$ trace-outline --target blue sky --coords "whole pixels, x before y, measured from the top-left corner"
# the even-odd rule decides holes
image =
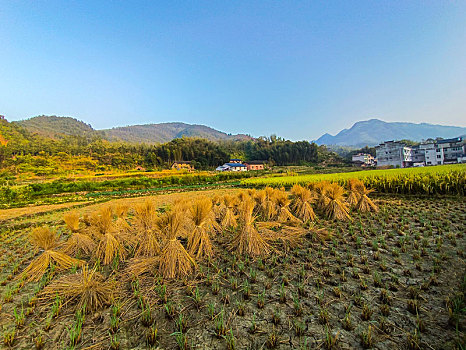
[[[325,132],[335,133],[359,120],[377,118],[388,121],[407,121],[466,126],[466,1],[458,1],[146,1],[0,1],[0,112],[10,120],[23,119],[41,114],[71,116],[92,124],[95,128],[174,121],[203,124],[231,133],[247,133],[255,136],[275,134],[292,140],[315,139]]]

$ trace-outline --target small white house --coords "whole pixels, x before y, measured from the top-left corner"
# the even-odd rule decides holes
[[[243,164],[239,163],[226,163],[216,168],[217,171],[247,171],[247,166]]]
[[[357,153],[359,154],[352,155],[352,161],[355,165],[366,166],[374,166],[375,164],[375,159],[372,155],[363,153]]]

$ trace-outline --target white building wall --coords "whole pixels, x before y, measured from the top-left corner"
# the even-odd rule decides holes
[[[400,143],[396,142],[389,142],[380,145],[376,150],[377,165],[378,167],[385,166],[400,167],[404,167],[411,164],[413,160],[412,155],[412,149],[409,147],[407,147]]]

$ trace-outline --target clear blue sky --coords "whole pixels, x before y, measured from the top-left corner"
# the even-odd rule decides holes
[[[255,136],[275,134],[290,139],[315,139],[325,132],[335,133],[359,120],[378,118],[388,121],[412,121],[466,126],[466,1],[185,1],[0,1],[0,112],[10,120],[23,119],[41,114],[71,116],[92,124],[96,128],[173,121],[204,124],[231,133],[247,133]]]

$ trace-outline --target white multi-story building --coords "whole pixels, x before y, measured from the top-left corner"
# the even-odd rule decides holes
[[[456,138],[441,140],[437,141],[437,146],[441,149],[443,164],[452,164],[456,163],[461,162],[460,160],[465,156],[466,150],[466,145],[461,137]]]
[[[425,153],[425,165],[434,165],[449,164],[462,163],[465,156],[466,150],[466,146],[462,137],[449,139],[439,140],[421,144],[419,147],[420,149],[424,149]]]
[[[466,145],[462,138],[457,138],[438,140],[432,140],[413,147],[409,147],[402,143],[393,141],[388,141],[376,147],[377,166],[407,167],[412,166],[435,165],[450,164],[466,162]]]
[[[376,158],[378,167],[384,167],[391,166],[396,168],[400,167],[402,168],[414,165],[413,164],[413,151],[411,147],[409,147],[402,143],[395,141],[387,141],[376,147]]]

